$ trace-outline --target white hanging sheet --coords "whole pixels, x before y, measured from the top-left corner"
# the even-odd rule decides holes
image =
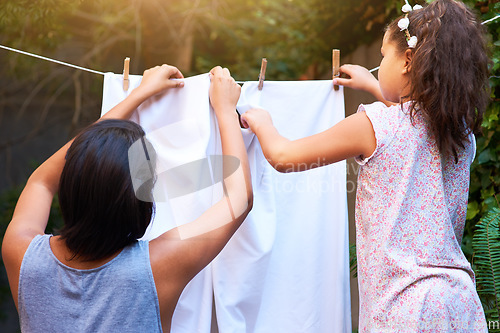
[[[346,184],[346,161],[299,173],[279,174],[264,159],[258,140],[249,130],[242,130],[249,157],[254,193],[254,206],[248,217],[220,254],[187,285],[175,310],[172,326],[172,333],[210,332],[213,293],[219,330],[223,333],[232,332],[312,333],[351,332]],[[220,154],[220,139],[215,117],[210,109],[208,95],[209,79],[207,74],[186,78],[184,88],[170,90],[143,103],[131,119],[142,125],[160,157],[159,172],[215,154]],[[262,92],[257,89],[258,82],[248,82],[244,84],[238,106],[240,114],[250,107],[261,107],[269,111],[279,132],[289,139],[296,139],[323,131],[344,118],[343,90],[333,91],[330,81],[316,81],[280,82],[266,81]],[[191,221],[220,199],[221,189],[216,185],[182,197],[157,203],[156,215],[144,238],[152,239],[173,227]],[[104,77],[103,114],[127,96],[123,89],[123,76],[109,73]],[[130,76],[130,91],[139,85],[141,76]]]

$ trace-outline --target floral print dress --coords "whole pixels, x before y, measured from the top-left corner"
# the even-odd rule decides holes
[[[453,159],[442,159],[436,144],[428,133],[422,117],[417,114],[412,121],[409,116],[410,102],[387,108],[383,103],[378,102],[368,105],[360,105],[358,112],[365,112],[372,124],[377,142],[376,149],[370,157],[355,159],[360,165],[356,203],[356,219],[358,274],[360,301],[359,332],[487,332],[485,316],[475,288],[475,275],[460,248],[464,228],[468,196],[470,166],[475,156],[475,140],[472,134],[465,148],[459,153],[457,165]]]

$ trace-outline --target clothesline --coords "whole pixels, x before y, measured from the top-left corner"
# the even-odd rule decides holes
[[[95,70],[79,66],[65,62],[46,57],[32,53],[20,50],[5,46],[0,44],[0,48],[10,51],[33,57],[47,61],[55,63],[69,67],[96,74],[105,75],[105,74],[106,73]],[[377,67],[370,70],[369,71],[369,72],[373,72],[379,69],[379,67]],[[242,84],[246,82],[244,81],[236,81],[236,83]]]
[[[24,51],[12,48],[6,46],[0,45],[0,48],[15,52],[29,56],[55,63],[66,66],[85,71],[97,74],[104,75],[106,74],[103,72],[98,71],[86,68],[68,63],[53,59]]]
[[[483,25],[491,22],[499,18],[500,18],[500,15],[498,15],[492,18],[482,22],[481,24]]]
[[[43,60],[55,63],[69,67],[96,74],[104,75],[106,73],[95,70],[79,66],[65,62],[46,57],[32,53],[5,46],[0,44],[0,48],[10,51],[33,57]],[[498,15],[481,23],[483,25],[491,22],[496,20],[496,19],[500,18],[500,15]],[[370,73],[376,71],[380,68],[378,67],[369,70]],[[245,81],[236,81],[241,84]]]

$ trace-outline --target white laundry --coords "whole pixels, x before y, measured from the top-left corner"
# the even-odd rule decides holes
[[[251,170],[253,178],[254,206],[246,220],[212,264],[214,290],[217,318],[220,332],[298,333],[308,332],[312,333],[351,332],[350,294],[348,252],[348,234],[345,161],[328,166],[297,173],[280,174],[269,165],[263,156],[256,138],[248,149]],[[343,89],[337,92],[332,89],[331,81],[266,82],[262,91],[257,90],[258,82],[247,82],[243,86],[237,110],[243,113],[250,107],[260,107],[270,112],[274,123],[280,134],[289,139],[297,139],[317,133],[327,129],[344,118]]]
[[[172,333],[210,332],[213,292],[219,331],[223,333],[256,333],[351,332],[346,185],[345,162],[298,173],[280,174],[273,169],[264,158],[258,141],[249,130],[242,130],[249,157],[254,193],[254,206],[246,220],[215,260],[191,281],[182,294],[174,314]],[[209,81],[208,74],[185,79],[185,88],[171,90],[143,104],[133,119],[142,125],[163,161],[163,169],[183,164],[214,154],[220,154],[220,139],[214,115],[210,111],[208,95]],[[269,111],[279,132],[289,139],[296,139],[323,131],[344,118],[343,90],[333,91],[330,81],[266,82],[262,91],[258,91],[256,82],[244,83],[238,107],[240,114],[254,105]],[[158,203],[155,219],[144,238],[151,239],[176,225],[190,221],[220,198],[221,192],[219,186],[212,186],[189,195]],[[104,84],[103,113],[125,98],[122,86],[122,75],[106,74]],[[139,85],[141,76],[131,76],[129,92]],[[159,130],[162,135],[150,135],[165,126],[172,127],[172,131]]]

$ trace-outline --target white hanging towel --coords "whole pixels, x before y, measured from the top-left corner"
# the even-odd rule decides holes
[[[248,150],[253,182],[254,206],[246,220],[212,264],[214,290],[217,318],[220,333],[237,333],[338,333],[351,332],[347,207],[346,190],[346,165],[344,161],[327,166],[298,173],[280,174],[271,167],[264,158],[257,139],[254,139]],[[262,92],[257,89],[258,82],[244,83],[237,109],[242,113],[250,107],[260,107],[270,112],[275,126],[282,135],[289,139],[297,139],[317,133],[327,129],[344,118],[343,90],[333,91],[331,81],[265,82]]]
[[[279,174],[266,161],[257,140],[249,130],[242,130],[249,157],[254,193],[254,206],[247,219],[216,259],[190,282],[182,294],[174,314],[172,333],[210,332],[212,294],[214,292],[219,333],[258,333],[294,333],[351,332],[348,249],[348,235],[345,162],[294,174]],[[209,78],[205,75],[185,79],[185,87],[168,91],[143,104],[132,118],[142,125],[165,165],[163,169],[192,161],[213,154],[220,154],[220,140],[214,116],[210,111],[208,96]],[[245,83],[238,105],[241,114],[251,107],[262,107],[270,112],[274,123],[282,135],[290,139],[296,139],[325,130],[344,118],[343,90],[334,91],[329,81],[275,82],[266,81],[263,91],[258,91],[256,82]],[[156,217],[144,238],[151,239],[174,226],[190,221],[220,198],[221,192],[218,187],[211,187],[188,196],[157,203]],[[122,86],[122,75],[106,74],[104,84],[103,113],[125,98]],[[129,92],[140,84],[140,76],[131,76]],[[161,130],[164,126],[172,127],[170,131]]]

